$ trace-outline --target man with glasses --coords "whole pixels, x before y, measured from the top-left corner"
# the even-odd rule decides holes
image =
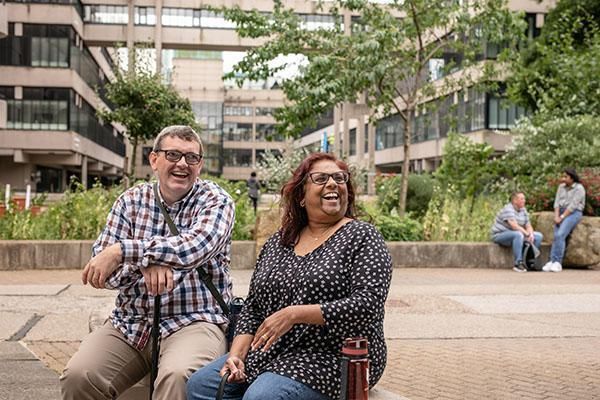
[[[203,267],[226,302],[231,298],[231,282],[229,274],[231,239],[235,211],[232,199],[223,189],[211,182],[198,179],[203,163],[203,148],[198,134],[188,126],[170,126],[162,130],[155,141],[149,160],[158,184],[155,193],[153,183],[146,182],[129,189],[119,197],[111,209],[106,226],[93,246],[93,256],[83,270],[82,282],[98,289],[114,289],[118,291],[115,308],[106,323],[87,337],[67,365],[60,379],[63,399],[97,399],[116,398],[146,375],[151,369],[151,333],[154,296],[161,294],[160,343],[159,370],[154,386],[153,399],[186,399],[185,387],[187,379],[195,370],[225,353],[227,344],[224,332],[227,321],[223,311],[200,278],[196,267]],[[160,202],[180,233],[173,235],[160,209]]]

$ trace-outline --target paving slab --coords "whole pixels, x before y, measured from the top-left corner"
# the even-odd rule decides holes
[[[61,292],[67,289],[69,285],[54,285],[36,284],[31,285],[0,285],[0,296],[46,296],[57,295]]]
[[[398,314],[386,319],[384,325],[386,338],[393,339],[415,339],[419,338],[426,339],[475,338],[500,338],[555,337],[594,337],[599,335],[598,329],[560,325],[558,318],[553,325],[543,322],[531,321],[515,318],[511,315],[448,314]]]
[[[0,399],[7,400],[60,400],[60,395],[58,381],[58,375],[46,367],[31,353],[18,342],[12,342],[0,341],[0,383]]]
[[[479,313],[486,314],[517,314],[524,313],[528,314],[551,313],[593,313],[600,312],[600,294],[572,294],[550,295],[530,295],[526,295],[458,296],[446,296],[449,298],[463,304]]]
[[[49,314],[45,316],[33,326],[23,339],[27,341],[80,341],[89,334],[89,330],[88,326],[90,315],[89,311],[83,312],[79,311],[75,312],[56,314]]]
[[[32,312],[28,313],[16,312],[0,312],[0,340],[7,340],[20,330],[19,329],[25,325],[29,319],[33,317],[34,313]]]

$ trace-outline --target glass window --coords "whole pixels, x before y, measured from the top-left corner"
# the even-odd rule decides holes
[[[222,14],[207,10],[200,10],[200,27],[204,28],[227,29],[235,29],[235,23],[226,20]]]
[[[356,155],[356,138],[357,132],[356,128],[353,128],[349,130],[349,155],[352,156],[352,155]]]
[[[103,5],[86,5],[84,8],[84,22],[103,24],[128,24],[128,13],[127,6]]]
[[[223,125],[223,130],[224,140],[233,141],[252,141],[252,124],[236,123],[225,122]]]
[[[152,26],[156,24],[155,9],[154,7],[135,7],[135,18],[134,23],[137,25],[147,25]]]
[[[147,166],[151,165],[150,164],[149,160],[149,156],[152,151],[152,147],[150,146],[143,146],[142,149],[142,165]]]
[[[241,167],[250,167],[252,164],[252,149],[223,149],[224,162],[224,166]]]
[[[162,12],[162,26],[192,27],[199,26],[200,22],[200,19],[194,9],[178,8],[163,8]]]

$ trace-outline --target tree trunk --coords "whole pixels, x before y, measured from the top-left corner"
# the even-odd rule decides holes
[[[135,171],[137,154],[138,142],[138,138],[134,136],[132,143],[132,153],[130,163],[130,167],[129,169],[130,171],[128,175],[129,177],[129,184],[131,184],[136,181],[135,180]]]
[[[402,168],[401,187],[398,212],[401,217],[405,216],[407,198],[409,173],[410,169],[410,148],[411,144],[412,122],[412,114],[411,110],[406,110],[407,117],[404,125],[403,134],[403,146],[404,154]]]

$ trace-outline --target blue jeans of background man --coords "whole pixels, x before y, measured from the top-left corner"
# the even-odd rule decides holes
[[[514,262],[515,265],[519,264],[522,260],[523,246],[525,238],[523,234],[520,232],[512,230],[504,231],[493,236],[494,243],[507,247],[512,247]],[[540,232],[534,232],[534,244],[539,250],[543,236]]]
[[[554,237],[551,249],[550,257],[550,261],[561,263],[564,256],[566,244],[566,238],[572,231],[582,218],[582,211],[573,211],[562,221],[560,225],[554,224]],[[560,212],[563,213],[565,209],[561,209]]]
[[[223,400],[328,400],[328,397],[293,379],[270,372],[262,372],[251,385],[246,384],[226,383],[224,393]],[[229,355],[226,354],[195,372],[189,379],[187,385],[187,400],[214,400],[221,380],[219,373]]]

